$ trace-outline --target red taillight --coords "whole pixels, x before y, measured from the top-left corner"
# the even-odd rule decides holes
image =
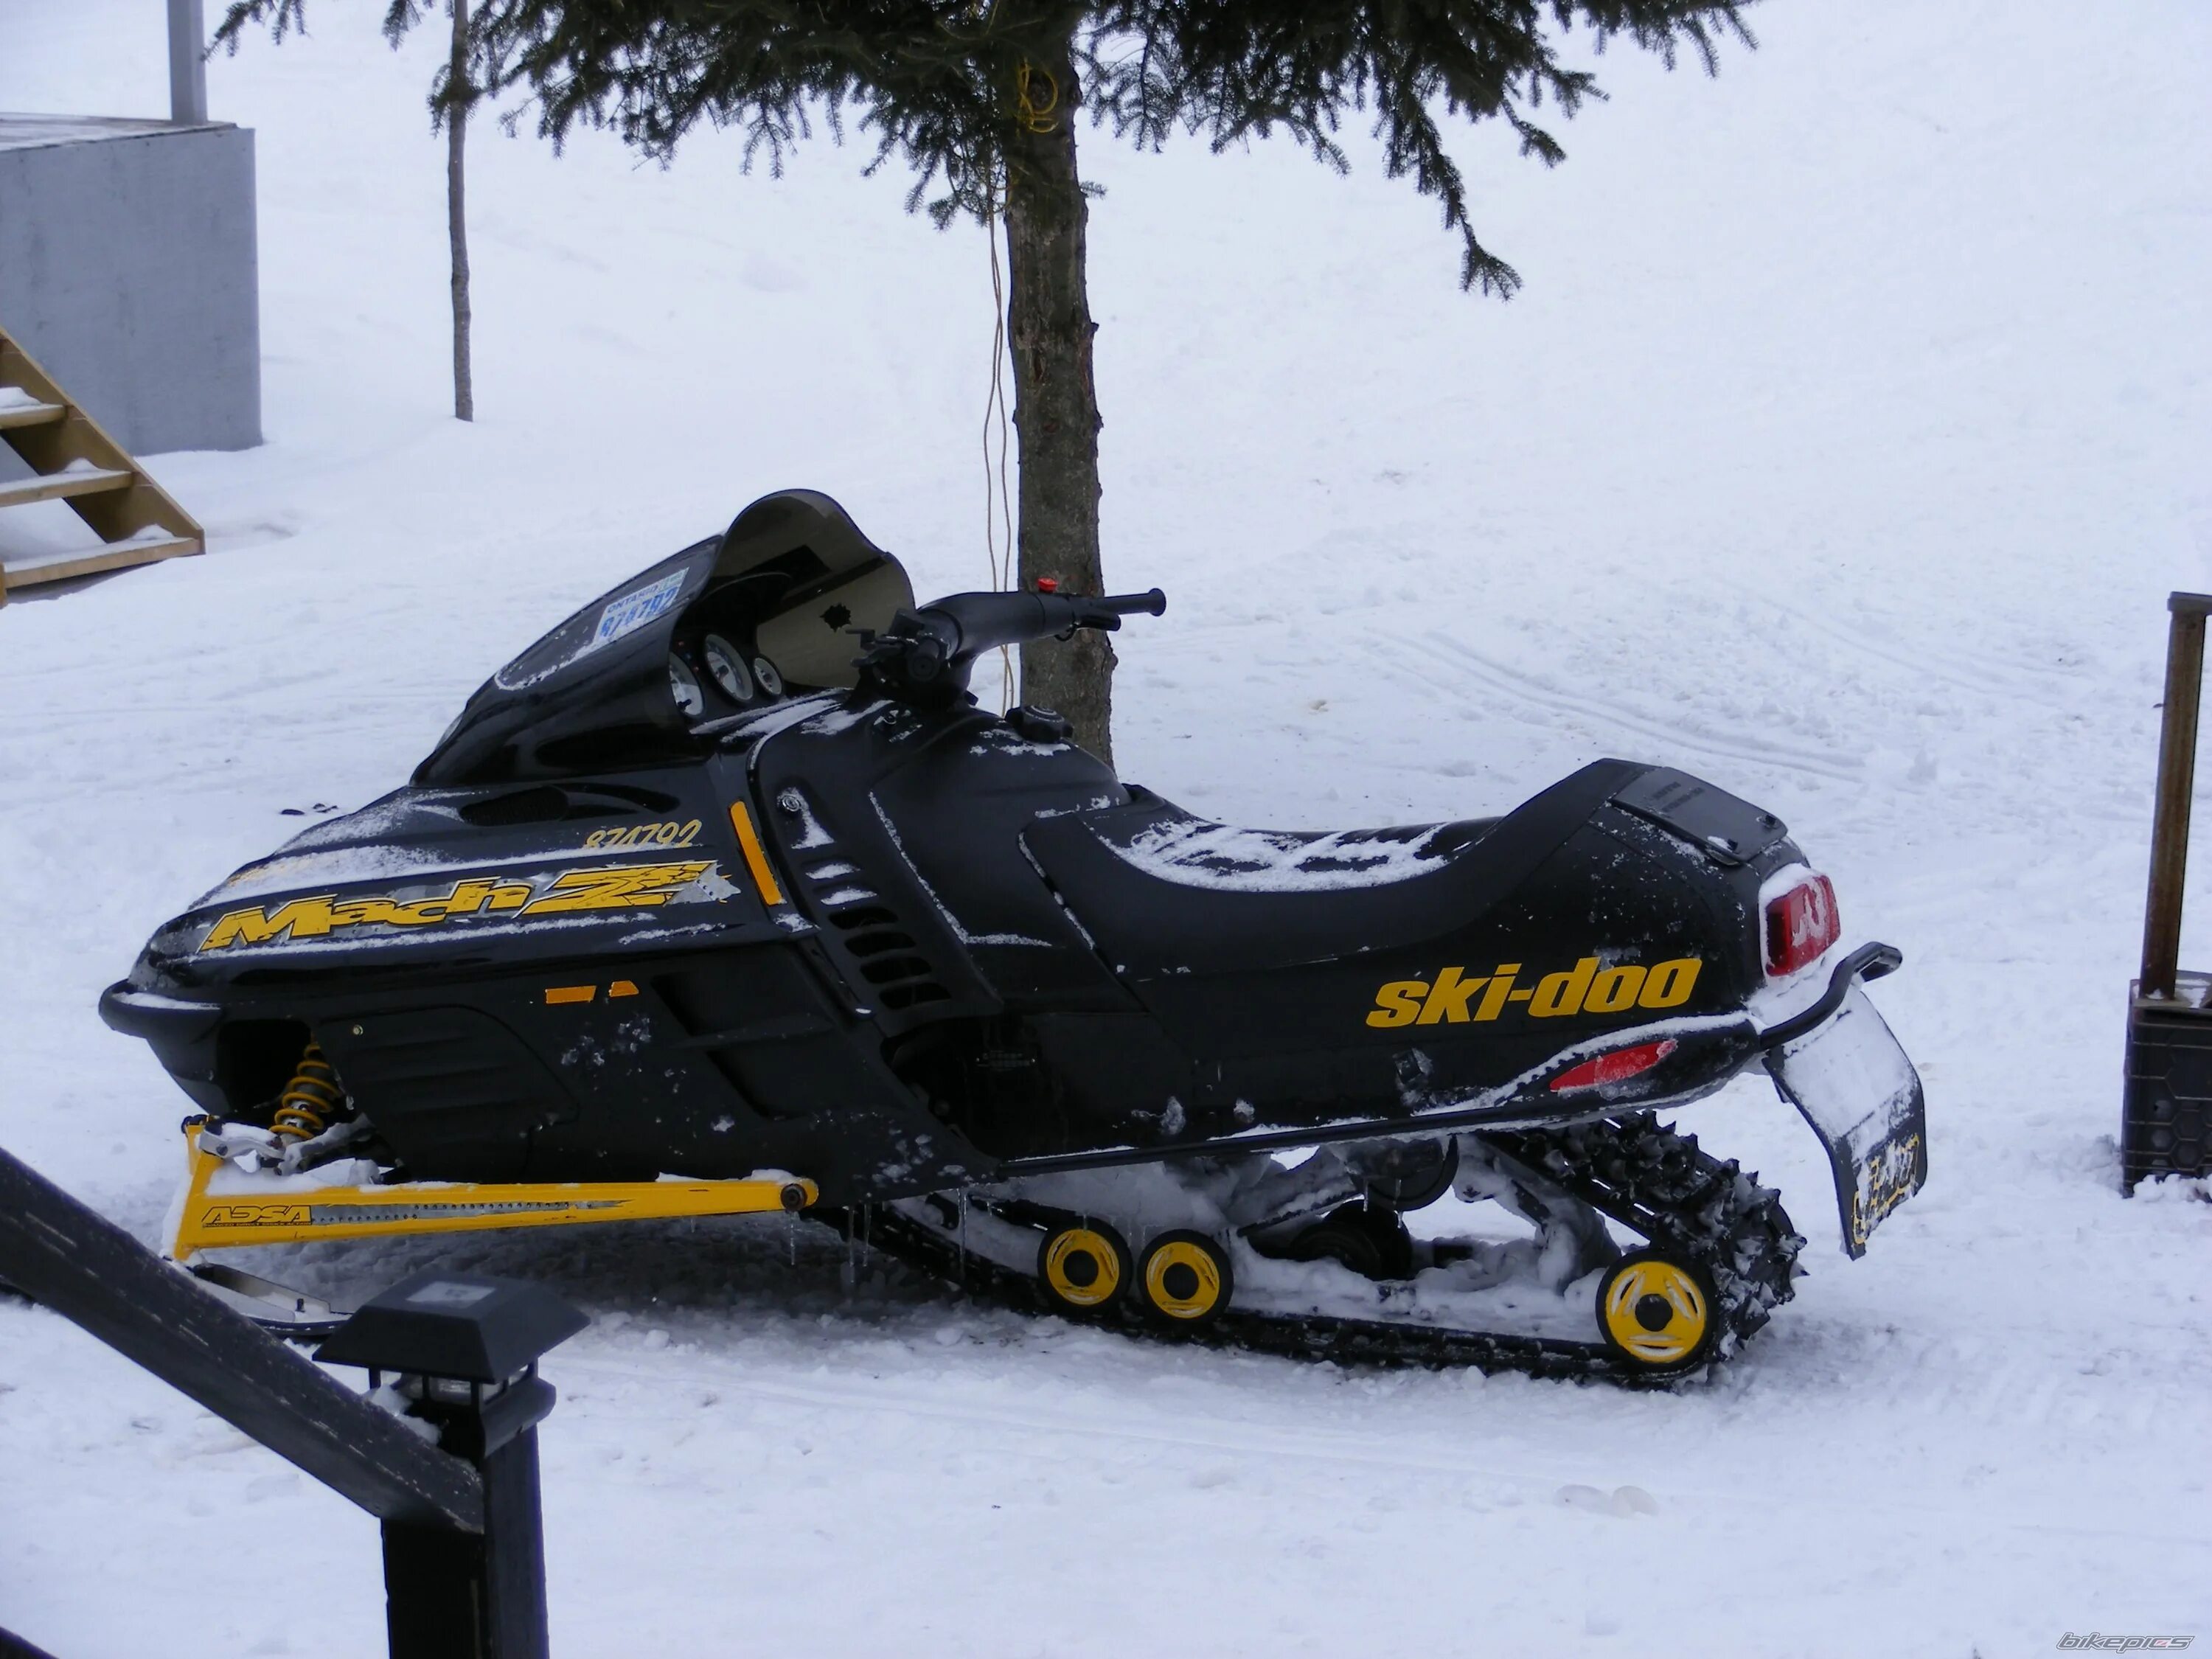
[[[1657,1042],[1616,1050],[1576,1066],[1556,1078],[1549,1084],[1552,1091],[1559,1092],[1586,1089],[1623,1081],[1653,1067],[1679,1047],[1674,1039],[1664,1039]]]
[[[1787,977],[1818,958],[1840,938],[1840,925],[1833,888],[1827,876],[1815,874],[1765,905],[1765,964],[1769,977]]]

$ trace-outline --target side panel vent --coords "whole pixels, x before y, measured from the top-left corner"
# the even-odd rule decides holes
[[[804,826],[794,847],[811,856],[802,869],[812,908],[828,925],[829,934],[884,1007],[899,1012],[951,998],[893,906],[880,894],[865,884],[864,872],[846,856],[817,811],[795,787],[782,791],[778,805]]]

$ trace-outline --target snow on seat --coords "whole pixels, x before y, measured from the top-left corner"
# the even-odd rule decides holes
[[[1507,894],[1620,787],[1644,769],[1626,762],[1598,762],[1546,790],[1504,817],[1370,830],[1305,832],[1238,829],[1206,821],[1139,789],[1127,805],[1037,820],[1023,835],[1030,854],[1120,975],[1139,980],[1166,975],[1249,972],[1410,945],[1457,931]]]
[[[1478,839],[1496,820],[1329,832],[1304,832],[1235,828],[1180,814],[1149,823],[1127,842],[1109,843],[1120,858],[1152,877],[1177,884],[1227,891],[1279,893],[1335,891],[1412,879],[1437,872],[1450,854]]]

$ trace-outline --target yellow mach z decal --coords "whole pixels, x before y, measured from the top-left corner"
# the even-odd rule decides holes
[[[737,890],[721,876],[714,860],[676,863],[639,864],[568,870],[529,878],[479,878],[460,880],[439,891],[359,896],[325,895],[292,899],[275,908],[253,907],[228,911],[215,922],[198,947],[202,951],[326,938],[339,931],[366,927],[410,929],[432,927],[459,917],[506,915],[526,919],[549,915],[623,910],[726,897]]]
[[[524,915],[660,905],[669,897],[669,890],[696,879],[712,866],[708,860],[675,865],[655,865],[565,872],[555,878],[549,891],[523,908]]]
[[[1381,987],[1364,1023],[1374,1028],[1495,1021],[1510,1008],[1520,1008],[1532,1018],[1543,1018],[1677,1007],[1689,1000],[1703,964],[1699,958],[1671,959],[1649,967],[1630,963],[1602,968],[1597,957],[1584,957],[1571,969],[1543,975],[1530,985],[1516,985],[1522,963],[1503,963],[1486,975],[1470,976],[1462,967],[1445,966],[1434,980],[1394,981]]]

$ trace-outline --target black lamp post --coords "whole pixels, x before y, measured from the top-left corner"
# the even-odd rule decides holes
[[[373,1393],[390,1376],[409,1416],[435,1426],[440,1448],[475,1465],[483,1480],[484,1526],[481,1534],[405,1520],[382,1522],[390,1652],[412,1659],[548,1659],[547,1623],[536,1425],[551,1412],[556,1390],[536,1374],[538,1358],[589,1323],[586,1317],[543,1286],[484,1275],[434,1271],[402,1281],[367,1303],[316,1352],[319,1361],[368,1368]]]

